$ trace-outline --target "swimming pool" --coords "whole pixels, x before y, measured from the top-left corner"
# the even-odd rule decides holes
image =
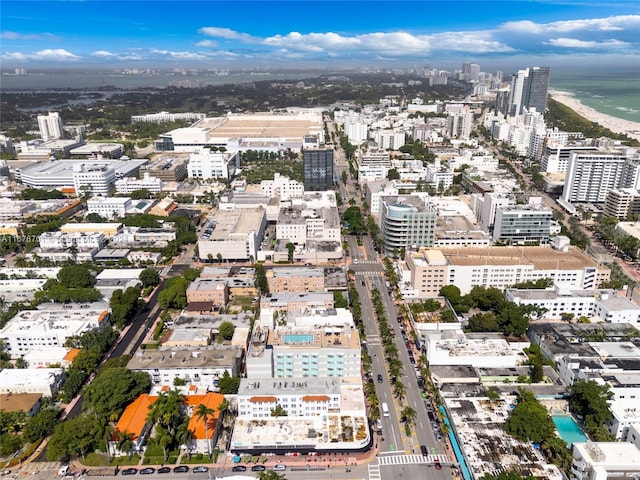
[[[571,416],[565,415],[552,415],[552,419],[555,425],[559,435],[567,444],[570,449],[573,442],[587,442],[588,439],[579,426]]]
[[[301,344],[312,343],[314,338],[313,334],[284,334],[283,337],[283,342],[286,344]]]

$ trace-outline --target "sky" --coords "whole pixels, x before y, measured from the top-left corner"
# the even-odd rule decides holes
[[[386,65],[408,66],[429,64],[441,68],[467,61],[498,67],[536,63],[545,65],[620,64],[640,66],[640,1],[565,0],[529,1],[506,0],[500,1],[312,1],[273,2],[269,1],[143,1],[113,0],[105,2],[76,0],[59,1],[3,0],[0,12],[0,56],[3,68],[155,67],[250,68],[318,68]]]

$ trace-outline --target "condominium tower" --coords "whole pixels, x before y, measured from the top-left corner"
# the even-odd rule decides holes
[[[525,108],[530,111],[533,107],[537,112],[544,113],[546,108],[550,73],[550,67],[531,67],[519,71],[512,79],[509,103],[509,115],[513,117],[522,114]]]

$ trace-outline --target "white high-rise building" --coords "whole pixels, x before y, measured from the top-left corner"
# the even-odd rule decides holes
[[[39,115],[37,118],[40,134],[43,140],[48,141],[46,140],[60,139],[63,135],[63,124],[58,112],[49,112],[49,115]]]
[[[448,119],[448,136],[464,139],[468,139],[471,133],[473,122],[473,112],[468,112],[454,113],[449,115]]]
[[[212,179],[217,178],[228,179],[233,176],[236,166],[236,162],[238,158],[238,152],[213,152],[207,148],[202,148],[198,151],[190,155],[189,163],[187,169],[189,178],[206,179]]]
[[[572,151],[569,159],[562,200],[567,203],[604,203],[608,192],[616,188],[630,188],[637,189],[640,181],[640,165],[637,160],[637,156],[633,159],[623,152],[605,151],[586,152],[582,151]]]

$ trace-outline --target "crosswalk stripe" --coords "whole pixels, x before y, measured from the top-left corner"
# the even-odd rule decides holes
[[[400,455],[378,456],[378,465],[383,466],[391,465],[414,464],[422,464],[433,463],[437,461],[444,463],[448,462],[446,454],[431,454],[426,457],[422,455],[412,454],[408,455]]]
[[[368,464],[368,472],[369,480],[381,480],[381,474],[379,465],[373,464]]]

